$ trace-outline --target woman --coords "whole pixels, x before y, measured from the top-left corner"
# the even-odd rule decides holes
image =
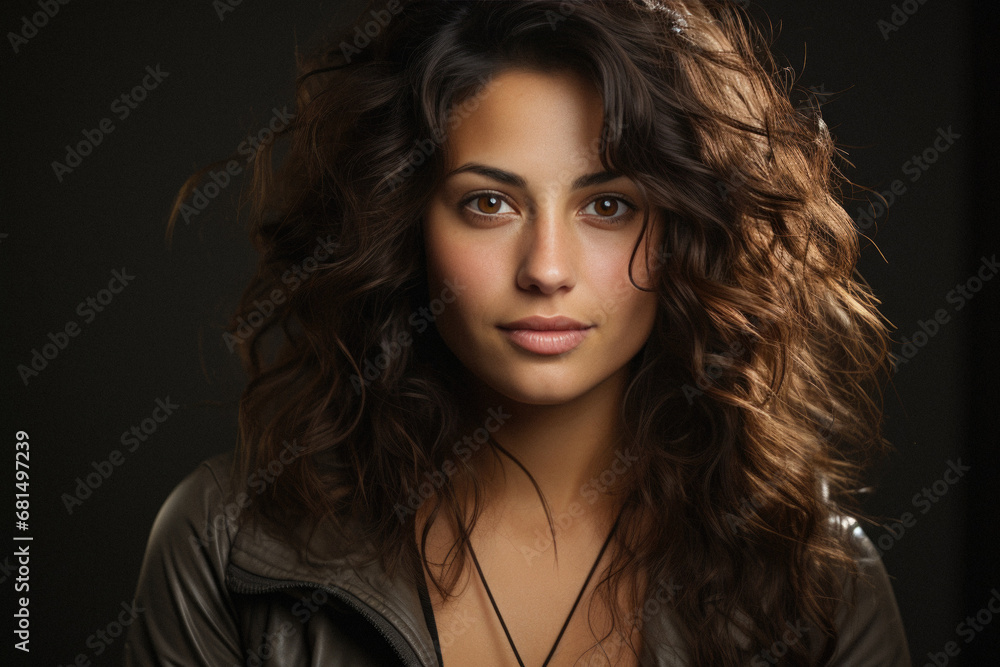
[[[241,403],[236,454],[209,459],[176,488],[154,524],[136,596],[145,612],[133,626],[126,649],[128,664],[505,665],[899,665],[910,664],[902,625],[884,566],[849,512],[858,454],[883,443],[877,397],[888,363],[886,331],[868,287],[854,274],[859,234],[832,194],[840,181],[831,138],[818,114],[793,108],[769,61],[757,61],[760,37],[736,7],[712,2],[424,1],[373,3],[352,31],[303,63],[297,111],[280,168],[272,174],[270,143],[256,155],[253,234],[262,259],[226,340],[242,350],[250,378]]]

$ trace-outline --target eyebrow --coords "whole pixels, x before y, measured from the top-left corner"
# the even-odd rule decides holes
[[[524,178],[516,174],[497,168],[475,163],[468,163],[454,170],[445,176],[445,180],[461,173],[471,172],[520,189],[526,189],[527,184]],[[617,179],[623,175],[619,172],[606,170],[578,177],[572,184],[572,189],[577,190],[605,183]]]

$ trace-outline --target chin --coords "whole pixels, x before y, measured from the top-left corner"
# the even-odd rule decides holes
[[[508,375],[495,382],[488,382],[494,391],[510,400],[520,404],[535,405],[558,405],[567,403],[585,394],[593,388],[572,380],[543,378],[544,374],[534,370],[521,377],[512,377]]]

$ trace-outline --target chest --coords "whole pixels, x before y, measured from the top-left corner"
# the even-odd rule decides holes
[[[518,663],[503,628],[486,596],[477,594],[454,601],[447,606],[439,606],[434,613],[444,667],[475,664],[508,665],[517,667]],[[511,637],[525,666],[542,665],[551,650],[563,626],[572,599],[562,604],[553,604],[554,597],[519,611],[508,603],[506,615],[501,600],[497,601]],[[554,667],[565,665],[613,665],[638,666],[638,660],[619,637],[611,636],[599,641],[606,633],[597,630],[604,623],[595,623],[593,628],[587,625],[586,610],[581,611],[579,618],[574,614],[559,640],[548,664]],[[641,644],[636,632],[632,640],[637,651]]]
[[[558,563],[551,547],[541,550],[493,536],[472,540],[483,578],[467,553],[466,567],[451,596],[443,600],[425,571],[425,575],[444,667],[473,664],[518,665],[507,631],[526,667],[541,666],[555,644],[556,648],[548,664],[553,667],[564,665],[638,665],[638,660],[628,646],[623,631],[613,631],[610,609],[603,595],[596,595],[597,584],[610,562],[610,555],[605,553],[588,579],[601,545],[592,539],[560,540]],[[630,639],[637,652],[642,648],[639,631],[633,628]],[[619,599],[620,623],[632,620]],[[506,633],[487,591],[487,585],[506,627]]]

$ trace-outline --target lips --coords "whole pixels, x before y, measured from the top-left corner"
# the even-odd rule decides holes
[[[549,318],[538,316],[532,316],[498,326],[512,343],[525,350],[536,354],[553,355],[565,353],[575,348],[586,338],[593,326],[584,324],[571,318],[561,316]]]
[[[560,331],[575,330],[584,330],[591,327],[571,318],[560,316],[553,317],[531,316],[516,321],[501,325],[500,328],[510,330]]]

